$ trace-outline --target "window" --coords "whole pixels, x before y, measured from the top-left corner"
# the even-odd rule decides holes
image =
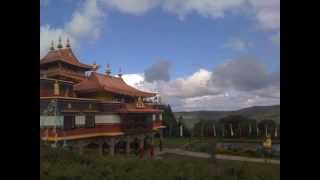
[[[84,127],[85,125],[85,116],[77,116],[76,115],[75,120],[76,127]]]
[[[159,116],[159,120],[162,121],[162,114],[160,112]]]
[[[95,116],[93,115],[87,115],[85,118],[85,127],[88,128],[94,128],[95,126]]]
[[[65,130],[74,129],[75,127],[75,116],[74,116],[68,115],[70,116],[64,116],[64,128]]]
[[[155,121],[156,119],[156,114],[153,114],[152,116],[152,120]]]

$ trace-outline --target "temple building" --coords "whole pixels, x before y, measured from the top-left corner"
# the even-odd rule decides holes
[[[52,42],[49,52],[40,61],[40,139],[55,146],[62,146],[82,151],[84,148],[92,146],[98,147],[103,152],[107,152],[112,155],[117,152],[130,153],[153,143],[153,138],[156,136],[162,138],[162,129],[166,127],[162,125],[163,119],[161,105],[157,98],[157,93],[145,92],[137,89],[128,85],[122,78],[122,73],[113,76],[109,64],[104,74],[96,72],[99,67],[95,63],[92,65],[82,64],[74,54],[68,39],[65,46],[63,46],[60,38],[56,48]]]

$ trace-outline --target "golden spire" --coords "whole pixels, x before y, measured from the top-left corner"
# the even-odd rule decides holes
[[[67,38],[66,45],[67,48],[70,48],[71,46],[69,38]]]
[[[59,37],[57,48],[59,49],[63,48],[61,41],[61,37]]]
[[[50,50],[52,51],[55,50],[54,45],[54,41],[52,39],[51,44]]]
[[[94,62],[92,66],[92,69],[94,72],[98,70],[99,66],[97,65],[95,61]]]
[[[120,66],[118,76],[121,78],[123,74],[122,71],[121,67]]]
[[[107,64],[106,73],[108,75],[112,74],[111,73],[111,68],[109,64]]]

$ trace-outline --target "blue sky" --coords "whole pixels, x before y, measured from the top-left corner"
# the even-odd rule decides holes
[[[113,71],[117,72],[120,66],[123,70],[130,84],[147,89],[151,87],[161,93],[170,104],[170,99],[177,98],[169,95],[159,86],[164,83],[163,87],[172,83],[175,85],[177,79],[188,79],[194,75],[202,69],[207,71],[211,80],[215,71],[228,62],[247,57],[254,60],[255,65],[264,67],[262,74],[268,73],[267,77],[279,69],[280,55],[280,24],[279,26],[280,16],[277,9],[279,0],[264,0],[264,4],[253,0],[244,1],[246,0],[226,0],[230,3],[222,5],[224,1],[217,1],[221,3],[217,5],[213,0],[191,0],[186,4],[180,0],[173,0],[178,3],[171,5],[173,1],[151,0],[136,0],[134,5],[128,0],[121,0],[117,1],[111,0],[83,0],[79,1],[71,0],[49,1],[51,0],[41,1],[41,19],[40,23],[41,37],[40,56],[44,55],[51,40],[57,41],[58,35],[63,38],[70,37],[74,46],[73,50],[82,62],[90,64],[94,61],[101,65],[100,71],[103,72],[107,63],[111,64]],[[146,75],[145,71],[153,67],[157,68],[158,64],[165,61],[170,65],[159,74],[167,73],[170,78],[160,82],[155,81],[143,82]],[[237,109],[247,106],[242,104],[237,106],[213,106],[208,109]],[[264,99],[252,105],[279,104],[280,93],[278,99],[269,101]],[[204,109],[204,107],[189,109],[177,104],[177,110],[187,110]],[[235,90],[233,86],[224,87],[222,94]],[[197,96],[199,98],[208,99],[204,96],[218,96],[210,93]],[[185,101],[196,96],[193,95],[179,101]],[[223,16],[218,16],[217,13],[223,12]],[[252,95],[251,92],[239,92],[244,93]],[[138,75],[143,77],[134,79]]]

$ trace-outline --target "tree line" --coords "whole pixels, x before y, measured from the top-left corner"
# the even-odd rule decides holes
[[[228,138],[235,137],[263,137],[270,136],[273,138],[280,138],[280,124],[278,124],[274,121],[270,119],[267,119],[259,121],[240,115],[232,115],[224,117],[218,120],[201,120],[197,123],[195,125],[192,130],[192,136],[201,137],[230,137]]]
[[[273,138],[280,138],[280,125],[273,120],[269,119],[265,119],[260,121],[240,115],[230,115],[223,118],[216,120],[206,120],[200,119],[198,123],[196,123],[192,129],[183,128],[183,136],[188,137],[224,137],[228,138],[251,137],[263,137],[270,136]],[[164,131],[164,135],[168,137],[177,137],[181,135],[181,131],[180,126],[184,126],[184,121],[183,116],[178,117],[178,121],[175,117],[171,109],[170,104],[164,108],[164,125],[168,127]]]

